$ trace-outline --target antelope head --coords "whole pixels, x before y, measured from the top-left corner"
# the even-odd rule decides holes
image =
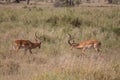
[[[72,47],[78,46],[79,44],[80,43],[75,43],[75,42],[71,36],[72,35],[68,34],[68,44]]]

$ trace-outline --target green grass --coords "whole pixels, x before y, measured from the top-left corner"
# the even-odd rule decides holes
[[[15,32],[21,34],[21,32],[27,33],[26,32],[26,31],[30,33],[34,34],[34,31],[31,30],[34,29],[38,29],[37,31],[41,34],[50,34],[48,33],[52,32],[57,35],[51,35],[54,37],[56,37],[56,41],[58,38],[55,36],[61,36],[61,34],[65,37],[67,33],[75,34],[74,38],[82,40],[95,38],[98,39],[103,42],[104,41],[108,42],[112,40],[112,42],[108,43],[104,43],[104,45],[110,45],[115,42],[118,42],[116,38],[119,37],[115,35],[119,35],[119,28],[117,32],[116,29],[120,27],[119,21],[120,13],[118,8],[111,8],[113,9],[107,8],[69,8],[45,9],[41,11],[40,9],[40,11],[36,9],[32,8],[30,12],[27,8],[23,9],[25,8],[17,10],[11,9],[1,10],[0,13],[0,21],[1,27],[0,31],[3,32],[5,32],[7,34],[6,32],[8,29],[13,31],[13,30],[17,31],[22,30],[19,32]],[[62,38],[60,38],[61,40],[62,43]],[[41,31],[42,29],[43,31],[42,33]],[[45,30],[47,33],[44,32]],[[15,37],[13,36],[12,36],[13,38]],[[16,29],[19,28],[18,30]],[[116,45],[115,43],[114,45]],[[32,39],[32,36],[31,37]]]
[[[0,76],[2,80],[6,80],[7,76],[10,76],[11,80],[17,80],[15,79],[22,80],[76,80],[118,80],[120,79],[119,74],[120,76],[120,65],[119,61],[120,53],[119,55],[120,49],[119,51],[120,45],[120,38],[119,34],[120,30],[120,18],[119,20],[120,14],[120,9],[116,7],[110,7],[112,8],[106,7],[97,8],[95,7],[84,7],[62,8],[47,8],[31,7],[31,11],[27,7],[23,7],[23,8],[16,9],[12,8],[0,9],[0,72]],[[94,50],[90,50],[86,51],[87,58],[83,59],[80,57],[81,51],[76,49],[70,50],[70,47],[67,42],[67,34],[70,33],[74,38],[76,42],[78,42],[90,39],[97,39],[101,41],[102,45],[101,47],[103,58],[96,58],[96,53]],[[44,40],[41,46],[41,49],[34,49],[32,54],[27,53],[27,55],[23,56],[23,50],[21,50],[17,53],[11,52],[12,46],[12,42],[16,39],[27,39],[33,41],[31,42],[35,42],[34,38],[34,34],[37,30],[37,35],[42,36],[40,37]],[[20,66],[15,69],[13,68],[18,65]],[[10,60],[13,64],[8,64],[9,62]]]

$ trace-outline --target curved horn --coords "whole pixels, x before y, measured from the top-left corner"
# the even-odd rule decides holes
[[[71,46],[74,42],[74,40],[72,38],[70,34],[68,34],[68,44]],[[73,40],[72,44],[71,41],[71,40]]]
[[[41,39],[37,36],[37,32],[35,32],[35,40],[38,41],[38,39]]]

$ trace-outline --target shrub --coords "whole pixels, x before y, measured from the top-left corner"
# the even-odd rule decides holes
[[[76,18],[72,20],[71,23],[72,25],[76,27],[80,27],[81,23],[80,19],[78,18]]]
[[[113,28],[113,32],[117,35],[120,35],[120,28]]]
[[[59,0],[53,4],[55,5],[53,6],[58,7],[65,7],[78,5],[80,4],[80,0]]]
[[[120,0],[108,0],[109,3],[118,4],[120,4]]]
[[[59,18],[56,16],[52,16],[46,20],[47,23],[51,23],[53,27],[54,26],[58,23]]]
[[[50,43],[52,42],[53,44],[55,39],[52,37],[48,35],[43,35],[40,37],[43,41],[47,42],[51,42]]]

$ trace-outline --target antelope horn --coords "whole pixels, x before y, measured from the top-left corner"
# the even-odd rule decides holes
[[[68,44],[71,46],[74,42],[74,41],[71,36],[72,35],[68,34]],[[73,40],[72,42],[71,44],[71,40]]]
[[[37,32],[35,32],[35,39],[37,42],[39,38],[40,39],[41,38],[37,36]]]

